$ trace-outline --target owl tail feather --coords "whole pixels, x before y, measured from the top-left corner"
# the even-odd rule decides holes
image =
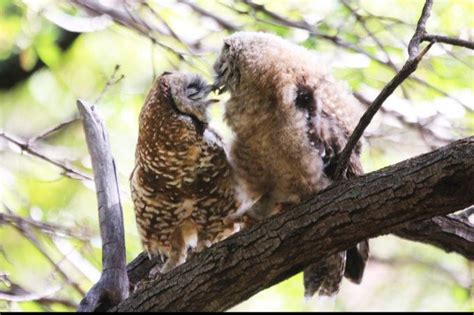
[[[345,268],[346,252],[343,251],[326,258],[310,265],[304,270],[304,277],[305,297],[308,298],[313,296],[317,291],[320,296],[333,296],[339,291],[340,283],[341,283]]]
[[[361,282],[365,268],[369,252],[369,245],[367,239],[346,251],[340,252],[308,266],[304,271],[304,276],[305,298],[311,298],[317,291],[320,296],[332,296],[338,293],[343,276],[347,278],[351,281],[357,284]]]
[[[368,240],[364,240],[355,247],[348,249],[346,255],[346,263],[345,267],[344,276],[354,283],[359,284],[362,280],[362,279],[367,261],[369,252],[369,247]]]

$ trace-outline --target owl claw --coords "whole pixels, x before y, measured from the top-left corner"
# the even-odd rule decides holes
[[[257,221],[253,219],[248,215],[244,213],[245,214],[234,214],[227,217],[223,219],[224,224],[227,225],[239,224],[242,228],[247,228],[252,225]]]

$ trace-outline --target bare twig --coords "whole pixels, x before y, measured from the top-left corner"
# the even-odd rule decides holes
[[[12,282],[9,278],[7,274],[0,273],[0,281],[6,284],[9,290],[0,290],[0,300],[3,300],[11,302],[24,302],[33,301],[42,305],[60,304],[72,308],[76,308],[78,304],[68,299],[51,296],[57,292],[62,288],[56,288],[40,294],[36,293],[32,293],[16,283]]]
[[[425,35],[421,37],[421,41],[434,41],[440,43],[444,43],[449,44],[454,46],[458,46],[474,50],[474,42],[469,41],[456,38],[449,37],[440,35],[425,34]]]
[[[0,225],[5,224],[9,224],[13,225],[17,227],[27,225],[31,227],[42,231],[48,234],[61,237],[65,237],[74,238],[78,240],[85,241],[89,241],[91,237],[90,233],[79,232],[74,229],[60,225],[56,224],[43,222],[34,220],[29,218],[24,218],[12,213],[0,213]]]
[[[5,139],[10,142],[18,146],[21,150],[29,153],[30,154],[50,163],[64,170],[64,175],[75,179],[86,180],[93,180],[90,176],[83,173],[60,162],[52,159],[35,149],[28,143],[17,140],[3,132],[0,133],[0,137]]]
[[[399,69],[391,64],[389,60],[383,61],[372,54],[359,47],[348,42],[336,35],[330,35],[315,31],[315,28],[305,21],[294,21],[280,15],[267,9],[264,5],[256,4],[250,0],[240,0],[251,8],[268,16],[274,20],[278,25],[288,26],[308,31],[310,35],[330,42],[337,46],[353,52],[362,54],[377,63],[385,67],[392,69],[395,73],[399,73]],[[407,79],[415,81],[418,84],[425,86],[425,87],[453,100],[464,107],[467,111],[472,112],[469,106],[435,86],[414,75]],[[236,8],[234,11],[239,12]],[[399,23],[407,24],[400,21]]]
[[[186,0],[178,0],[176,1],[187,5],[191,8],[197,13],[202,16],[207,17],[213,20],[219,25],[223,28],[229,31],[237,31],[239,28],[233,24],[218,16],[200,7],[194,3]]]
[[[389,54],[382,43],[380,41],[374,33],[370,30],[366,24],[365,19],[360,14],[356,12],[356,10],[349,5],[346,0],[341,0],[341,2],[351,13],[361,25],[362,27],[365,31],[372,39],[377,46],[384,54],[387,60],[387,64],[391,67],[397,72],[399,71],[397,67],[393,62]]]
[[[408,47],[409,57],[407,61],[399,72],[394,77],[383,89],[370,106],[361,118],[358,124],[354,130],[346,145],[338,158],[335,173],[335,177],[339,179],[342,178],[345,168],[354,148],[362,136],[364,131],[370,123],[372,119],[384,102],[405,79],[416,70],[419,63],[428,50],[433,46],[433,41],[419,53],[416,45],[420,44],[419,36],[424,35],[425,30],[424,26],[429,15],[432,2],[432,0],[426,0],[426,2],[419,20],[417,28]]]
[[[39,252],[43,255],[54,268],[66,282],[72,286],[79,294],[84,295],[85,293],[79,285],[79,284],[70,278],[67,274],[54,259],[50,256],[46,250],[36,237],[31,231],[28,224],[19,224],[13,226],[17,230],[36,247]],[[14,212],[4,204],[5,208],[9,214],[13,214]]]
[[[30,144],[40,140],[43,140],[48,137],[52,134],[76,122],[79,120],[79,116],[74,116],[74,117],[66,121],[59,123],[59,124],[48,129],[36,136],[29,139],[28,142]]]
[[[409,60],[415,59],[419,54],[418,52],[420,44],[424,35],[426,35],[426,23],[430,15],[431,10],[433,2],[432,0],[426,0],[424,5],[422,11],[420,18],[419,18],[415,32],[408,45]]]
[[[129,11],[125,12],[116,8],[109,7],[100,3],[100,2],[88,0],[73,0],[73,2],[87,9],[100,14],[104,14],[109,16],[117,23],[125,26],[130,29],[134,30],[139,33],[151,39],[154,43],[168,51],[174,54],[181,60],[185,60],[183,56],[186,53],[182,52],[179,52],[171,47],[159,41],[152,33],[160,31],[156,28],[151,26],[147,23],[143,21],[132,16]]]
[[[94,102],[94,104],[97,104],[107,92],[108,90],[111,86],[116,84],[121,81],[124,77],[124,75],[123,74],[116,78],[115,77],[118,72],[120,68],[120,65],[117,64],[114,68],[114,70],[112,74],[108,80],[107,81],[104,87],[101,92],[98,96]]]
[[[436,140],[445,145],[454,140],[449,138],[443,138],[439,136],[430,128],[428,124],[419,122],[420,121],[414,122],[410,121],[402,114],[397,111],[385,109],[384,107],[380,107],[380,112],[384,114],[394,118],[399,122],[405,127],[409,128],[416,131],[423,137],[430,137]],[[365,106],[370,107],[371,103],[367,98],[360,93],[356,92],[353,94],[356,99]]]
[[[102,245],[102,256],[103,270],[100,280],[92,288],[81,302],[78,311],[91,311],[107,309],[129,296],[129,282],[126,270],[126,262],[123,217],[115,163],[111,153],[107,132],[99,116],[92,106],[88,105],[82,101],[78,100],[77,105],[83,121],[87,143],[91,157],[97,194]]]

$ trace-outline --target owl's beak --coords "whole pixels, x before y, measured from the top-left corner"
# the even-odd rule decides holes
[[[219,95],[223,93],[223,87],[220,87],[220,84],[216,83],[212,85],[212,92],[218,93],[216,94]]]
[[[217,62],[214,66],[214,69],[216,73],[216,77],[213,84],[212,85],[212,91],[217,93],[219,95],[226,91],[226,87],[224,82],[225,80],[225,75],[228,70],[228,68],[226,64],[221,62]]]

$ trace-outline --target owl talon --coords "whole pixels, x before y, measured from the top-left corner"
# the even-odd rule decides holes
[[[150,271],[148,275],[149,278],[152,279],[156,279],[163,274],[159,265],[155,265]]]

